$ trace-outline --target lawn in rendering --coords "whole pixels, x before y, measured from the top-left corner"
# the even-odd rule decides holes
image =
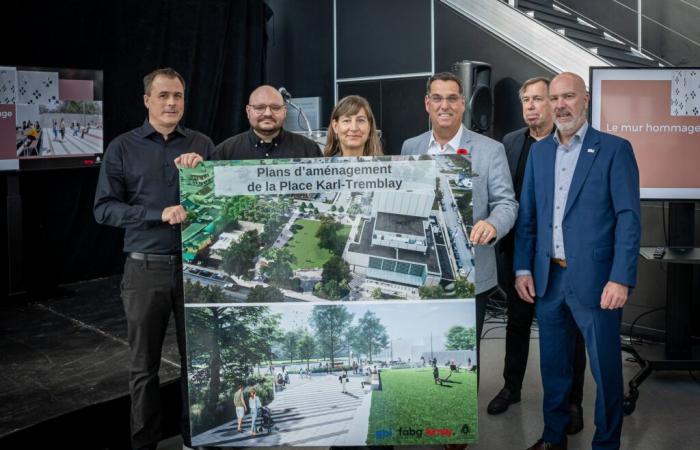
[[[321,268],[326,261],[332,256],[332,253],[325,249],[319,247],[319,241],[316,234],[320,226],[321,222],[316,220],[300,219],[295,222],[295,227],[296,231],[293,238],[288,242],[286,248],[288,248],[296,258],[296,262],[291,265],[294,270],[301,269],[308,269]],[[351,229],[350,226],[344,225],[338,234],[346,241]]]
[[[460,442],[477,442],[477,373],[463,370],[458,373],[453,373],[442,386],[434,383],[431,367],[416,369],[405,369],[385,370],[381,372],[382,391],[372,391],[372,397],[367,440],[367,445],[385,445],[442,444]],[[449,367],[440,367],[440,378],[444,380],[449,374]],[[451,437],[446,435],[445,430],[450,430]]]

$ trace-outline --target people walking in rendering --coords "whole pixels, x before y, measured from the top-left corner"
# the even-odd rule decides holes
[[[237,431],[242,433],[242,422],[247,410],[246,403],[244,398],[243,385],[240,385],[238,390],[234,393],[234,404],[236,412],[237,420]]]
[[[249,392],[249,397],[248,402],[250,410],[251,418],[251,435],[255,436],[257,429],[256,423],[258,414],[258,412],[262,406],[260,400],[257,396],[255,388],[251,388]]]
[[[348,376],[347,372],[344,368],[343,370],[339,378],[340,378],[340,382],[342,386],[342,393],[348,393],[346,385],[348,381]]]
[[[437,364],[433,364],[433,376],[435,384],[437,384],[442,385],[442,381],[440,378],[439,374],[439,370]]]

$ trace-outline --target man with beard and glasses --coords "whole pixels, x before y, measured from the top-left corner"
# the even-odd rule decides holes
[[[567,449],[566,429],[570,419],[569,397],[572,386],[576,328],[581,331],[588,351],[590,368],[596,383],[595,430],[592,443],[592,450],[619,449],[623,414],[623,384],[619,330],[623,307],[635,282],[640,233],[639,173],[631,145],[627,140],[592,129],[586,120],[589,97],[583,79],[574,73],[561,73],[550,82],[549,96],[557,131],[531,147],[525,172],[516,227],[514,265],[517,292],[522,299],[534,305],[540,333],[540,363],[544,394],[543,405],[544,429],[540,439],[527,450]]]
[[[527,364],[530,342],[530,331],[535,310],[534,305],[521,300],[514,289],[515,278],[513,269],[514,231],[510,231],[497,245],[499,283],[507,294],[507,320],[503,377],[506,383],[497,395],[488,405],[487,412],[492,415],[504,413],[511,404],[519,402],[521,397],[520,393]],[[524,120],[527,126],[506,135],[503,140],[516,195],[516,199],[520,199],[523,178],[528,157],[532,145],[548,137],[554,130],[552,110],[548,96],[549,78],[537,77],[525,81],[519,91]],[[576,348],[574,362],[574,379],[570,395],[571,419],[567,427],[567,434],[576,434],[584,427],[581,407],[586,358],[582,335],[576,329]]]
[[[319,146],[311,140],[301,135],[284,130],[283,125],[288,111],[281,95],[273,86],[263,85],[254,90],[250,95],[248,105],[246,105],[246,113],[251,127],[249,130],[229,138],[217,145],[210,159],[219,160],[235,160],[285,158],[310,158],[323,156]]]

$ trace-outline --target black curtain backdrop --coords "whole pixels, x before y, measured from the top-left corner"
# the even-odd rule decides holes
[[[73,0],[37,5],[25,2],[14,2],[2,8],[13,19],[0,43],[0,65],[104,69],[104,125],[105,147],[116,136],[141,124],[146,117],[143,101],[143,76],[154,69],[169,66],[181,73],[186,81],[186,112],[182,124],[210,136],[216,143],[249,127],[243,110],[249,93],[265,80],[266,22],[273,14],[263,0],[206,0],[117,1]],[[122,269],[122,232],[115,228],[98,226],[91,215],[98,170],[97,166],[84,168],[35,171],[16,174],[0,173],[2,216],[0,251],[3,256],[1,294],[8,293],[8,265],[17,262],[9,253],[7,224],[16,218],[6,209],[7,177],[19,176],[22,205],[23,263],[21,267],[24,288],[29,291],[47,290],[64,283],[120,273]]]

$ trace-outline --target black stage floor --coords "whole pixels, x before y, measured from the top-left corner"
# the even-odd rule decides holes
[[[125,319],[119,292],[120,275],[65,286],[64,294],[45,299],[29,299],[22,304],[0,305],[0,448],[28,448],[31,444],[58,446],[64,444],[70,448],[127,448],[129,439],[128,354]],[[180,408],[178,355],[172,319],[166,338],[160,372],[162,398],[166,413],[164,420],[165,436],[176,434]]]

